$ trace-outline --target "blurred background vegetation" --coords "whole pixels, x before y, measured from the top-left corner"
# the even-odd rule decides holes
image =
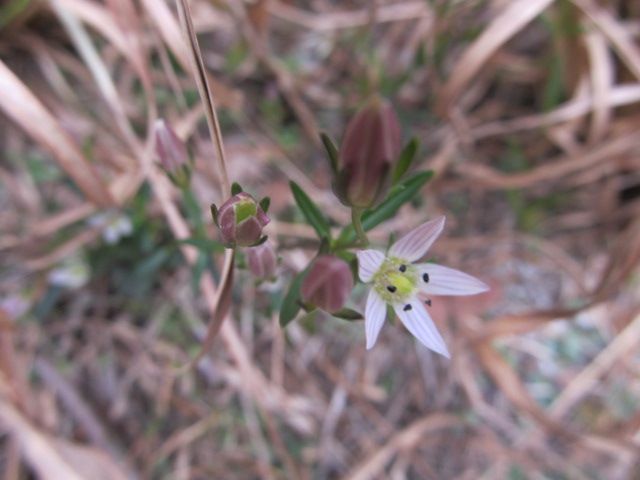
[[[244,269],[237,273],[232,312],[206,357],[190,373],[177,370],[200,348],[211,313],[223,255],[207,209],[221,200],[215,155],[172,0],[5,0],[0,6],[0,476],[7,479],[141,478],[174,479],[640,479],[640,276],[640,4],[635,0],[399,0],[395,1],[193,0],[191,5],[226,144],[230,176],[252,193],[272,198],[270,233],[281,257],[277,281],[256,283]],[[432,253],[441,263],[473,273],[493,286],[489,294],[462,300],[437,299],[431,310],[453,353],[449,362],[419,347],[401,328],[385,328],[375,349],[365,354],[363,324],[324,317],[279,328],[277,317],[285,283],[310,260],[313,234],[292,202],[287,181],[293,178],[337,224],[348,223],[349,213],[331,194],[329,171],[318,136],[320,130],[339,140],[349,116],[374,91],[389,97],[400,113],[405,141],[413,135],[422,142],[416,167],[435,171],[417,200],[371,234],[377,243],[437,215],[446,213],[449,225]],[[168,119],[194,155],[193,196],[183,199],[155,163],[152,125],[159,116]],[[355,290],[352,305],[362,307],[364,290]]]

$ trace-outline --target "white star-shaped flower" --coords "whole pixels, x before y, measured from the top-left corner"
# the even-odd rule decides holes
[[[457,296],[472,295],[488,291],[489,287],[483,282],[474,277],[460,271],[431,263],[412,263],[421,259],[441,233],[446,222],[443,216],[419,226],[394,243],[386,256],[380,251],[369,249],[357,252],[360,279],[365,283],[372,283],[372,287],[368,295],[365,312],[366,349],[372,348],[375,344],[386,317],[387,310],[386,305],[391,305],[397,315],[409,332],[428,348],[448,358],[450,355],[445,343],[422,302],[418,297],[419,293],[430,295],[453,295]]]

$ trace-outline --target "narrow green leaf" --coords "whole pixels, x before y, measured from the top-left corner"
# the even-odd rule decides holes
[[[300,299],[300,290],[302,282],[307,271],[305,270],[296,275],[293,279],[281,305],[279,319],[280,326],[284,328],[293,320],[294,320],[301,308]]]
[[[318,207],[298,185],[294,182],[290,180],[290,187],[295,200],[307,221],[316,231],[320,238],[330,238],[330,227],[327,220]]]
[[[350,321],[354,321],[363,319],[362,314],[352,309],[348,308],[344,308],[336,312],[332,313],[333,316],[344,320]]]
[[[371,210],[365,212],[362,218],[362,224],[365,231],[370,230],[379,224],[394,216],[401,206],[412,199],[430,179],[433,174],[432,170],[424,172],[419,172],[405,181],[393,187],[385,200],[377,207]],[[344,229],[340,235],[337,242],[336,247],[347,245],[354,241],[356,236],[352,225]]]
[[[329,159],[331,168],[333,173],[336,174],[338,170],[338,152],[337,148],[329,136],[325,133],[321,133],[320,137],[323,144],[327,152]]]
[[[232,195],[236,195],[239,193],[243,192],[243,190],[239,183],[235,182],[234,181],[231,187],[231,193]]]
[[[401,152],[395,167],[392,174],[392,184],[396,184],[408,170],[416,156],[419,144],[416,138],[412,138],[409,142],[404,148]]]

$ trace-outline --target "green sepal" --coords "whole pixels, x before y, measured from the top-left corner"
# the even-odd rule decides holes
[[[218,223],[218,210],[216,205],[212,203],[210,206],[210,209],[212,217],[213,220],[216,225],[220,225]]]
[[[316,328],[315,319],[318,313],[319,309],[312,309],[304,314],[298,319],[298,323],[309,333],[315,333]]]
[[[262,198],[259,203],[260,208],[262,209],[265,214],[267,213],[270,206],[270,203],[271,201],[269,196]]]
[[[347,321],[355,321],[363,319],[363,315],[355,310],[348,308],[344,308],[332,313],[333,316]]]
[[[298,303],[301,309],[308,313],[318,310],[316,306],[310,303],[306,303],[299,299]]]
[[[235,182],[233,182],[231,186],[231,192],[232,196],[240,193],[244,191],[243,190],[239,183]]]
[[[322,142],[327,152],[331,169],[334,175],[336,175],[338,171],[338,150],[334,143],[329,136],[325,133],[321,133],[320,136]]]
[[[267,241],[268,237],[267,235],[262,235],[258,241],[250,245],[249,246],[249,247],[253,247],[261,245]]]

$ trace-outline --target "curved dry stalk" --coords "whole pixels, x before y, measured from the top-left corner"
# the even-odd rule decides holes
[[[227,317],[231,306],[235,261],[235,249],[226,249],[220,282],[218,286],[216,294],[211,306],[213,314],[212,318],[207,328],[207,332],[198,352],[195,356],[189,363],[179,370],[181,374],[196,367],[198,363],[210,349],[223,323]]]

